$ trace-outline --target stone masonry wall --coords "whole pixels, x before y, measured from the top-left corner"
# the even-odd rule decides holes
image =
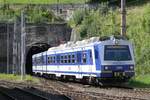
[[[26,40],[26,54],[30,48],[31,48],[33,44],[38,43],[46,43],[51,45],[52,46],[56,46],[62,43],[66,42],[70,40],[71,30],[71,28],[67,26],[67,24],[66,23],[56,24],[36,24],[28,23],[30,24],[26,24],[26,31],[27,35]],[[0,23],[0,72],[6,72],[7,70],[7,42],[9,42],[9,66],[12,67],[13,65],[13,48],[14,30],[14,24],[12,23],[7,24],[5,23]],[[7,40],[8,36],[9,34],[9,41]],[[11,72],[11,68],[12,69],[11,67],[9,71]],[[20,32],[19,32],[16,34],[20,34]],[[17,28],[19,28],[18,26]]]

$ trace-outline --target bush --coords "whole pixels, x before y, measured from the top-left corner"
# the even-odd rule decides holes
[[[148,4],[141,7],[129,8],[128,12],[127,13],[127,37],[129,37],[130,41],[132,41],[135,47],[135,53],[136,67],[136,71],[138,75],[141,74],[145,74],[150,73],[150,16],[150,4]],[[105,12],[101,8],[95,11],[96,10],[93,10],[88,12],[82,16],[82,20],[78,21],[77,22],[78,32],[80,32],[82,39],[87,38],[94,36],[98,36],[111,35],[116,35],[120,34],[120,14],[118,9],[114,10],[109,9],[109,10]],[[75,14],[74,16],[76,16]]]
[[[24,10],[26,18],[26,22],[31,23],[49,23],[60,22],[64,22],[64,20],[62,18],[55,16],[55,14],[51,11],[41,7],[42,8],[35,6],[27,6]],[[3,6],[1,9],[0,7],[0,13],[1,13],[0,17],[0,21],[9,21],[7,20],[14,22],[16,15],[19,19],[21,11],[22,10],[10,9],[9,7],[6,9],[5,10]]]

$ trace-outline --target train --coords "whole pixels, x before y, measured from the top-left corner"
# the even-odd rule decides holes
[[[100,38],[98,37],[93,37],[89,39],[81,40],[83,41],[70,42],[63,44],[60,45],[56,47],[52,47],[50,48],[46,51],[36,54],[35,53],[32,57],[32,68],[34,75],[46,76],[50,78],[60,78],[63,80],[79,80],[83,82],[98,84],[100,84],[103,82],[119,82],[123,83],[128,81],[130,79],[135,75],[135,70],[134,72],[135,67],[134,54],[134,49],[132,43],[128,40],[124,38],[115,36],[111,36],[109,37]]]

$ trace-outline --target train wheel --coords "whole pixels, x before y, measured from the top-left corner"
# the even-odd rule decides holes
[[[65,82],[66,76],[65,75],[61,75],[60,80],[64,82]]]
[[[91,82],[91,78],[87,77],[83,77],[81,81],[83,83],[81,84],[88,85],[86,84],[91,84],[92,80]]]
[[[39,73],[37,73],[37,76],[40,77],[42,75]]]
[[[93,85],[99,86],[103,86],[103,84],[104,83],[100,82],[100,80],[96,78],[95,80],[95,84]]]
[[[72,82],[76,82],[76,77],[74,76],[72,76],[71,79]]]

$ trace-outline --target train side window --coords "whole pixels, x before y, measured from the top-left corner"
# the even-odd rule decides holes
[[[48,63],[50,63],[50,56],[48,56]]]
[[[39,64],[43,64],[43,57],[41,55],[39,58]]]
[[[76,55],[72,54],[72,58],[75,58],[75,56]]]
[[[71,63],[71,55],[68,55],[68,63]]]
[[[42,63],[44,64],[45,63],[44,54],[42,57]]]
[[[67,60],[64,60],[65,63],[67,63]]]
[[[71,55],[68,55],[69,60],[71,57]]]
[[[93,63],[92,52],[91,50],[90,52],[90,61],[89,61],[91,65]]]
[[[38,65],[38,58],[36,56],[36,62]]]
[[[72,59],[72,63],[75,63],[75,61],[76,60]]]
[[[83,63],[86,64],[86,58],[83,58]]]
[[[62,65],[64,63],[63,59],[64,61],[64,56],[62,54],[60,57],[61,59],[60,60]]]
[[[52,63],[52,55],[50,58],[50,63]]]
[[[83,53],[82,56],[82,60],[83,64],[86,64],[87,60],[86,57],[86,53]]]
[[[51,57],[50,55],[48,61],[50,65],[51,62]]]
[[[71,61],[72,60],[68,59],[68,63],[71,63]]]
[[[95,50],[95,58],[98,59],[98,52],[99,51]]]
[[[64,62],[66,65],[67,61],[67,54],[65,54],[64,57]]]
[[[71,57],[72,64],[76,63],[76,61],[75,54],[72,54]]]
[[[61,64],[63,64],[63,60],[61,58]]]
[[[58,55],[56,57],[56,61],[58,62],[55,62],[59,64],[60,62],[60,56]]]
[[[67,55],[66,54],[64,58],[67,59]]]
[[[55,55],[53,58],[53,63],[55,63],[56,59]]]
[[[61,59],[63,59],[63,56],[61,56]]]

